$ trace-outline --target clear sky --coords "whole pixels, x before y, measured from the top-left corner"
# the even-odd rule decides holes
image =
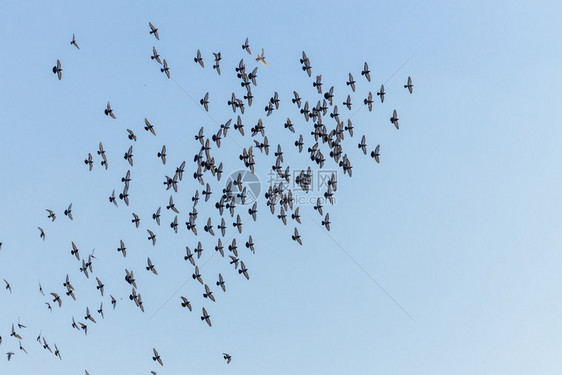
[[[559,1],[414,1],[352,1],[136,2],[0,2],[3,57],[0,61],[1,112],[0,137],[0,278],[10,280],[14,294],[0,290],[0,374],[100,374],[189,373],[212,374],[559,374],[562,370],[562,301],[560,188],[562,163],[560,98],[562,51]],[[298,154],[293,144],[300,132],[310,146],[312,122],[305,123],[290,100],[293,89],[315,103],[318,96],[298,62],[302,49],[310,57],[313,75],[322,74],[325,87],[333,85],[340,114],[344,120],[356,111],[365,96],[386,81],[385,103],[375,102],[372,113],[363,108],[353,118],[356,136],[343,142],[353,166],[353,177],[340,175],[335,205],[326,209],[332,219],[330,237],[318,225],[322,218],[309,206],[301,208],[303,247],[290,240],[295,221],[285,226],[267,211],[262,193],[257,221],[245,223],[239,246],[252,234],[257,254],[239,248],[250,274],[249,282],[213,251],[215,240],[201,230],[208,216],[218,225],[218,210],[200,201],[197,238],[184,228],[193,192],[201,187],[191,176],[199,144],[193,137],[202,125],[209,137],[218,127],[173,81],[198,100],[210,91],[210,115],[221,123],[234,116],[226,103],[232,92],[244,93],[233,69],[243,57],[250,68],[257,64],[240,46],[247,36],[254,56],[263,47],[269,67],[259,67],[254,103],[244,116],[246,137],[229,130],[243,148],[253,143],[248,130],[262,117],[272,149],[280,142],[285,152],[285,164],[295,169],[313,166],[305,153]],[[113,207],[107,199],[129,167],[122,155],[131,143],[126,136],[127,127],[136,131],[129,206]],[[202,275],[216,293],[216,304],[203,298],[201,286],[190,278],[193,267],[183,260],[186,245],[193,249],[200,239],[204,245]],[[170,194],[161,183],[185,159],[188,169],[174,199],[180,211],[178,235],[168,227],[173,215],[164,208]],[[84,255],[95,247],[94,274],[106,283],[106,297],[99,297],[93,277],[85,279],[69,250],[73,240]],[[67,272],[77,291],[76,303],[65,296],[62,308],[49,313],[36,285],[40,279],[45,291],[61,293]],[[234,140],[226,138],[214,158],[224,163],[224,175],[243,167]],[[71,317],[84,322],[86,305],[94,312],[104,300],[105,319],[88,325],[88,336],[71,328]],[[124,280],[124,269],[134,269],[146,312],[142,314],[127,297],[131,290]],[[275,156],[256,152],[256,173],[264,183]],[[166,78],[149,58],[153,45],[168,62],[174,81]],[[381,144],[381,164],[362,154],[356,145],[365,133],[369,150]],[[351,112],[341,105],[350,91],[345,82],[350,71],[358,81]],[[51,346],[56,342],[64,359],[60,361],[34,341],[40,330]],[[29,327],[20,331],[27,356],[8,333],[18,318]],[[275,90],[280,94],[281,108],[266,119],[263,108]],[[414,319],[410,319],[345,253],[350,254]],[[95,151],[102,140],[110,163],[108,172],[102,169]],[[211,69],[213,52],[222,51],[221,76]],[[211,313],[212,329],[199,320],[202,305]],[[156,154],[165,143],[168,150],[168,163],[163,167]],[[64,77],[59,82],[50,70],[60,58]],[[145,116],[156,126],[156,138],[142,129]],[[95,155],[95,169],[89,173],[83,161],[89,152]],[[400,131],[387,121],[395,107],[400,117]],[[214,285],[219,271],[226,278],[227,294]],[[150,217],[159,205],[164,209],[160,228]],[[364,60],[371,65],[370,85],[360,74]],[[118,119],[105,117],[102,110],[109,99]],[[157,266],[159,277],[144,269],[148,255]],[[150,359],[155,346],[165,362],[162,368]],[[120,238],[128,245],[127,259],[116,253]],[[179,306],[181,294],[194,304],[191,313]],[[148,20],[159,28],[160,41],[148,34]],[[213,185],[212,203],[224,184],[206,177]],[[409,75],[415,83],[413,96],[402,87]],[[204,56],[204,70],[192,60],[198,48]],[[296,136],[281,126],[289,116],[295,125]],[[146,239],[146,228],[158,234],[155,248]],[[72,201],[74,221],[69,221],[62,212]],[[142,217],[139,230],[130,221],[132,211]],[[59,215],[53,224],[46,218],[46,207]],[[117,310],[111,310],[108,293],[118,298]],[[227,367],[221,353],[228,352],[234,358]],[[80,51],[68,44],[75,32]],[[40,240],[37,225],[45,228],[46,242]],[[227,238],[235,233],[229,217]],[[9,363],[3,353],[17,352]]]

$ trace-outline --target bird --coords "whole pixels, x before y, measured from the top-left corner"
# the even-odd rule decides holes
[[[61,80],[62,76],[62,69],[61,64],[59,59],[58,58],[56,64],[52,69],[53,73],[57,75],[58,76],[58,80]]]
[[[210,318],[210,316],[207,312],[205,308],[203,306],[202,310],[202,314],[201,318],[202,322],[204,319],[209,326],[210,327],[212,326]]]
[[[163,59],[163,68],[159,69],[161,70],[161,72],[165,73],[168,79],[170,78],[169,67],[168,67],[166,59]]]
[[[330,226],[329,213],[326,213],[324,220],[322,221],[322,225],[325,226],[328,231],[330,231]]]
[[[366,146],[367,146],[365,142],[365,135],[363,135],[361,139],[361,141],[358,145],[358,148],[360,148],[366,156],[367,151]]]
[[[365,76],[365,77],[370,83],[370,71],[367,62],[365,62],[364,65],[363,72],[362,70],[361,75]]]
[[[5,354],[7,354],[7,360],[10,361],[12,356],[16,354],[13,352],[9,352]]]
[[[116,118],[115,114],[114,114],[109,101],[108,100],[106,107],[106,109],[104,109],[104,112],[106,116],[110,116],[111,118],[116,119]]]
[[[75,35],[73,32],[72,41],[71,40],[70,44],[75,46],[78,50],[80,49],[77,43],[76,42]]]
[[[346,85],[350,86],[353,92],[355,92],[355,79],[354,81],[353,76],[350,72],[349,74],[349,78],[347,82],[346,81]]]
[[[204,64],[203,59],[202,59],[200,50],[198,48],[196,57],[194,59],[195,63],[199,63],[204,69]]]
[[[152,357],[153,361],[158,362],[162,367],[163,365],[163,363],[160,356],[154,347],[153,350],[154,356]]]
[[[40,227],[38,227],[38,228],[40,232],[40,237],[44,242],[45,240],[45,234],[44,230]]]
[[[149,21],[149,26],[151,30],[150,30],[149,34],[153,34],[157,40],[159,40],[158,29],[154,27],[152,23],[150,22]]]
[[[411,77],[409,76],[408,75],[407,84],[403,86],[405,87],[403,88],[407,88],[410,94],[412,94],[413,90],[413,86]]]
[[[204,106],[205,110],[208,111],[208,106],[209,100],[208,102],[209,96],[209,92],[207,92],[204,97],[204,98],[200,100],[200,104]]]
[[[7,291],[8,289],[11,295],[12,293],[11,285],[5,280],[7,279],[3,279],[3,280],[5,283],[6,284],[5,288]]]
[[[140,223],[140,219],[138,215],[133,212],[132,214],[133,218],[131,221],[131,222],[135,224],[136,228],[139,228]]]
[[[231,360],[231,356],[229,354],[225,353],[223,353],[223,357],[227,362],[227,364],[229,364]]]
[[[152,218],[156,221],[157,225],[160,225],[160,219],[161,207],[158,207],[157,211],[152,215]]]
[[[205,293],[203,295],[204,298],[208,298],[214,302],[215,302],[215,299],[213,295],[211,290],[210,289],[207,285],[208,284],[204,284]]]
[[[64,215],[68,217],[71,220],[73,220],[72,211],[72,204],[71,202],[66,210],[64,210]]]
[[[167,146],[163,145],[161,151],[157,153],[157,155],[160,159],[161,158],[163,165],[167,164],[166,163],[166,147]]]
[[[262,47],[260,54],[256,56],[256,61],[261,63],[265,66],[267,67],[267,63],[266,63],[264,54],[264,50]]]
[[[89,171],[91,171],[93,167],[93,159],[91,153],[88,153],[88,157],[84,161],[85,164],[88,165],[89,169]]]
[[[292,235],[292,239],[295,241],[296,241],[301,245],[302,245],[302,241],[299,233],[296,227],[294,229],[294,235]]]
[[[157,51],[153,45],[153,50],[152,50],[153,52],[151,58],[151,59],[156,61],[161,64],[162,63],[159,57],[159,53],[158,55]]]
[[[249,275],[247,271],[249,271],[248,270],[245,265],[243,261],[240,261],[240,269],[238,271],[239,274],[243,274],[246,278],[248,281],[249,279]]]
[[[145,129],[146,131],[150,131],[155,137],[156,135],[153,125],[145,118],[144,120],[145,124],[144,130]]]
[[[371,152],[371,157],[375,159],[378,164],[380,161],[380,145],[377,145],[374,151]]]
[[[153,245],[154,246],[155,246],[156,240],[156,236],[151,230],[147,229],[147,231],[149,235],[148,240],[151,240]]]
[[[190,303],[185,297],[181,296],[180,297],[182,300],[181,305],[182,307],[186,307],[191,311],[192,311],[192,307]]]
[[[251,56],[250,46],[248,40],[248,38],[246,38],[244,44],[242,45],[242,49],[247,51],[249,55],[250,54]]]
[[[397,113],[396,109],[394,109],[392,117],[390,118],[390,122],[394,125],[396,129],[399,129],[399,125],[398,120]]]
[[[226,289],[224,280],[221,273],[219,273],[219,281],[216,282],[216,285],[221,287],[224,293],[225,291],[226,293]]]
[[[377,92],[377,96],[379,96],[382,104],[384,101],[384,97],[385,93],[384,88],[384,84],[382,84],[380,88],[379,92]]]
[[[148,266],[145,268],[150,271],[152,271],[155,275],[159,275],[158,274],[156,270],[150,259],[150,257],[148,257],[147,262]]]

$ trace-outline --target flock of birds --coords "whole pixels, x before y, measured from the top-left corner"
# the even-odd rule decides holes
[[[202,187],[194,192],[191,200],[193,205],[185,220],[186,229],[198,237],[198,228],[202,227],[207,240],[216,238],[215,251],[223,257],[227,254],[229,263],[239,275],[249,280],[250,274],[234,237],[229,244],[222,244],[228,227],[226,219],[230,215],[233,227],[241,235],[245,224],[249,220],[257,221],[258,201],[245,205],[250,193],[241,173],[234,175],[222,190],[212,189],[210,179],[220,181],[223,173],[223,162],[216,162],[211,150],[221,147],[221,140],[232,136],[231,125],[241,136],[245,136],[244,112],[253,104],[252,85],[257,87],[258,67],[248,68],[242,58],[234,71],[246,92],[238,97],[234,92],[227,102],[237,119],[229,119],[208,137],[203,126],[194,137],[200,143],[200,151],[193,156],[194,167],[193,177]],[[341,143],[346,136],[353,137],[354,129],[351,119],[343,120],[334,101],[334,86],[325,91],[321,73],[314,78],[312,85],[320,96],[316,99],[307,100],[294,91],[290,100],[305,121],[313,124],[310,135],[315,139],[307,148],[308,157],[321,169],[330,160],[346,174],[352,177],[352,164]],[[310,193],[313,174],[311,166],[294,174],[291,182],[291,168],[284,165],[283,150],[279,143],[274,150],[275,161],[271,168],[279,177],[278,181],[270,185],[265,194],[266,206],[284,225],[288,225],[288,216],[296,223],[291,238],[300,245],[304,244],[297,226],[301,225],[301,216],[290,186],[297,187],[306,193]],[[226,293],[226,282],[221,272],[212,280],[204,279],[197,264],[204,250],[203,242],[199,241],[196,247],[186,247],[183,259],[193,266],[192,278],[200,283],[205,299],[215,303],[214,285]],[[251,145],[243,148],[239,158],[250,173],[254,173],[256,150],[268,157],[270,148],[264,121],[260,119],[250,130],[253,141]],[[38,291],[44,296],[51,296],[44,304],[50,310],[63,307],[63,299],[75,301],[77,293],[67,273],[63,285],[63,291],[49,291],[46,295],[40,282]],[[324,213],[326,204],[332,204],[338,183],[336,173],[332,174],[321,197],[317,197],[314,208],[322,217],[321,223],[329,232],[331,223],[329,213]],[[71,327],[87,335],[88,331],[104,313],[102,300],[98,308],[93,311],[86,307],[83,319],[72,318]],[[72,240],[70,253],[79,264],[79,271],[87,278],[94,274],[95,253],[84,254]],[[117,195],[115,188],[107,200],[118,208],[121,201],[129,207],[129,188],[132,181],[130,168],[121,179],[122,187]],[[176,193],[187,169],[186,161],[182,161],[163,181],[164,188]],[[125,269],[124,281],[132,288],[128,299],[144,313],[143,301],[132,270]],[[209,217],[199,226],[197,206],[200,200],[207,204],[212,198],[219,217]],[[179,229],[179,211],[172,193],[164,208],[174,216],[169,225],[176,234]],[[19,344],[19,350],[24,353],[22,331],[27,327],[19,322],[12,324],[9,336]],[[134,164],[133,144],[138,140],[134,130],[127,129],[127,137],[133,143],[122,156],[132,169]],[[364,134],[357,146],[365,156],[369,154],[376,162],[380,162],[380,144],[369,152]],[[345,85],[351,90],[343,104],[349,111],[352,107],[352,96],[359,84],[350,72]],[[154,46],[151,57],[168,79],[172,77],[166,58],[161,59]],[[265,107],[265,117],[280,109],[280,94],[275,91]],[[36,339],[42,347],[62,360],[61,352],[54,342],[52,348],[41,332]],[[303,50],[300,62],[303,71],[310,77],[312,73],[311,61]],[[109,169],[109,162],[101,141],[96,152],[104,169]],[[162,207],[157,207],[151,217],[154,225],[160,226],[163,214]],[[200,320],[211,327],[211,316],[205,306],[201,306]],[[155,137],[158,129],[145,117],[143,129]],[[103,299],[106,287],[100,277],[95,277],[95,287]],[[215,52],[212,68],[220,75],[221,52]],[[180,295],[179,306],[192,312],[192,304],[187,297]],[[371,80],[371,72],[366,61],[360,74],[368,84]],[[147,239],[154,247],[157,243],[157,233],[146,227]],[[209,111],[210,100],[208,91],[199,102],[203,111]],[[167,150],[165,144],[156,155],[165,167],[167,160]],[[103,110],[106,116],[117,120],[117,116],[109,101]],[[305,148],[305,139],[301,133],[294,144],[300,154]],[[362,103],[372,112],[374,102],[374,95],[370,92]],[[148,257],[145,270],[158,276],[156,264]],[[60,81],[63,76],[62,63],[58,60],[52,70]],[[263,47],[254,60],[266,68],[266,59]],[[127,245],[121,240],[115,251],[127,258]],[[91,172],[96,164],[91,153],[83,161]],[[255,245],[250,234],[243,246],[255,254]],[[68,220],[73,220],[72,202],[62,211]],[[164,367],[163,359],[154,347],[152,360]],[[389,122],[399,130],[397,111],[393,110]],[[204,69],[205,63],[201,53],[198,49],[194,61]],[[141,224],[141,217],[132,212],[131,222],[138,229]],[[288,117],[283,127],[293,134],[296,128]],[[384,83],[376,94],[383,104],[386,93]],[[47,218],[54,223],[58,213],[46,208]],[[158,28],[149,23],[149,33],[159,40]],[[246,37],[241,49],[252,56],[249,41]],[[409,76],[404,86],[410,94],[414,91],[412,81]],[[38,227],[40,237],[44,242],[48,236],[42,227]],[[117,307],[117,299],[109,294],[112,310]],[[12,293],[12,285],[4,279],[6,292]],[[228,353],[222,353],[223,359],[229,364],[232,358]],[[16,355],[13,350],[6,353],[8,362]],[[329,153],[325,156],[321,149],[324,144],[328,145]],[[325,118],[333,119],[333,127],[323,123]],[[79,49],[74,33],[70,44]],[[246,211],[248,215],[247,219],[242,219]]]

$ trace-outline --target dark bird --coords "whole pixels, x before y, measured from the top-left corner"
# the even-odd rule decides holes
[[[159,40],[158,29],[153,26],[151,22],[149,22],[149,26],[151,30],[149,33],[149,34],[153,34],[156,38],[158,40]]]
[[[157,155],[162,161],[165,166],[166,162],[166,147],[167,146],[163,145],[161,151],[157,153]]]
[[[405,87],[403,88],[407,88],[411,95],[413,91],[413,86],[412,81],[410,75],[407,80],[407,84],[403,86]]]
[[[61,80],[62,76],[62,70],[60,60],[57,59],[57,62],[55,66],[53,66],[52,70],[54,74],[57,74],[59,80]]]
[[[159,275],[158,274],[156,270],[155,267],[152,263],[150,257],[148,257],[147,261],[147,265],[146,269],[149,271],[153,272],[155,275]]]
[[[38,229],[40,232],[40,237],[44,242],[45,240],[45,234],[44,230],[40,227],[38,227]]]
[[[153,53],[151,57],[152,60],[156,60],[157,62],[161,64],[161,59],[160,61],[159,54],[158,55],[157,51],[153,45]]]
[[[112,109],[110,105],[110,103],[108,100],[106,107],[106,109],[104,109],[104,112],[106,116],[110,116],[111,118],[116,119],[116,116],[114,114]]]
[[[147,229],[147,231],[149,235],[148,240],[151,240],[153,244],[153,246],[155,246],[156,240],[156,236],[151,230]]]
[[[163,59],[163,68],[159,69],[161,70],[161,72],[165,73],[168,79],[170,78],[170,74],[166,59]]]
[[[365,100],[364,98],[364,104],[367,105],[370,112],[372,111],[372,105],[373,101],[372,98],[372,94],[373,93],[369,92],[368,96]]]
[[[154,356],[152,357],[153,361],[157,361],[162,367],[163,365],[163,363],[159,354],[158,353],[154,347],[153,350]]]
[[[200,50],[198,48],[196,57],[194,59],[195,63],[199,63],[204,69],[204,64],[203,60],[201,56]]]
[[[330,226],[329,213],[326,213],[324,220],[322,221],[322,225],[324,225],[329,232],[330,230]]]
[[[295,241],[297,241],[301,246],[302,244],[302,242],[301,237],[296,227],[294,229],[294,235],[292,235],[292,239]]]
[[[242,49],[245,50],[251,55],[250,44],[249,46],[248,38],[246,38],[244,44],[242,45]]]
[[[375,159],[378,164],[380,161],[380,145],[377,145],[374,151],[371,152],[371,157]]]
[[[71,220],[73,220],[72,213],[72,203],[70,203],[70,204],[66,210],[64,211],[64,215],[68,217]]]
[[[361,75],[365,76],[365,77],[370,83],[370,71],[367,62],[365,62],[364,65],[363,72],[362,70]]]
[[[153,125],[145,118],[144,121],[145,121],[145,125],[144,129],[147,131],[150,131],[155,137],[156,135]]]
[[[204,298],[208,298],[214,302],[215,302],[215,299],[213,295],[211,294],[213,293],[207,285],[207,284],[204,285],[205,293],[203,295]]]
[[[136,228],[138,228],[140,224],[140,219],[138,215],[133,212],[132,214],[133,218],[131,221],[131,222],[135,224]]]
[[[192,307],[190,303],[185,297],[181,296],[180,297],[182,300],[181,305],[182,307],[186,307],[191,311],[192,311]]]
[[[123,241],[121,239],[120,241],[120,247],[117,248],[118,253],[119,252],[122,252],[124,258],[125,256],[126,258],[126,247]]]
[[[208,102],[209,97],[209,93],[207,92],[204,97],[204,98],[200,100],[200,104],[204,106],[205,110],[208,111],[208,106],[209,100]]]
[[[351,86],[353,92],[355,92],[355,81],[351,73],[349,73],[349,78],[347,82],[346,81],[346,85]]]
[[[205,308],[203,306],[202,310],[202,314],[201,318],[202,322],[204,319],[209,326],[209,327],[213,326],[211,324],[210,316],[207,312]]]
[[[44,210],[47,211],[49,214],[48,218],[52,220],[50,221],[55,221],[55,220],[57,217],[54,212],[48,209]]]
[[[397,116],[397,111],[395,110],[394,109],[392,117],[390,118],[390,122],[394,125],[396,129],[399,129],[399,125],[398,120],[399,120]]]
[[[152,217],[156,222],[159,226],[160,224],[160,217],[161,207],[159,207],[156,212],[156,213],[153,214]]]
[[[229,354],[225,353],[223,353],[223,357],[227,362],[227,364],[229,364],[231,360],[231,356]]]
[[[379,92],[377,92],[377,96],[379,96],[382,104],[384,101],[384,97],[385,93],[384,88],[384,84],[382,84],[380,88]]]
[[[77,43],[76,42],[75,35],[73,32],[72,41],[71,40],[70,44],[75,46],[78,49],[80,49]]]

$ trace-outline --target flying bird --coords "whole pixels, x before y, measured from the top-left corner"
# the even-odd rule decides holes
[[[78,49],[80,49],[77,43],[76,42],[75,35],[73,32],[72,41],[71,40],[70,44],[75,46]]]
[[[53,73],[57,75],[58,76],[58,80],[61,80],[62,76],[62,69],[61,65],[60,60],[57,59],[56,65],[52,68]]]
[[[156,38],[158,40],[159,40],[158,29],[153,26],[151,22],[149,22],[149,26],[151,30],[149,33],[149,34],[153,34]]]

